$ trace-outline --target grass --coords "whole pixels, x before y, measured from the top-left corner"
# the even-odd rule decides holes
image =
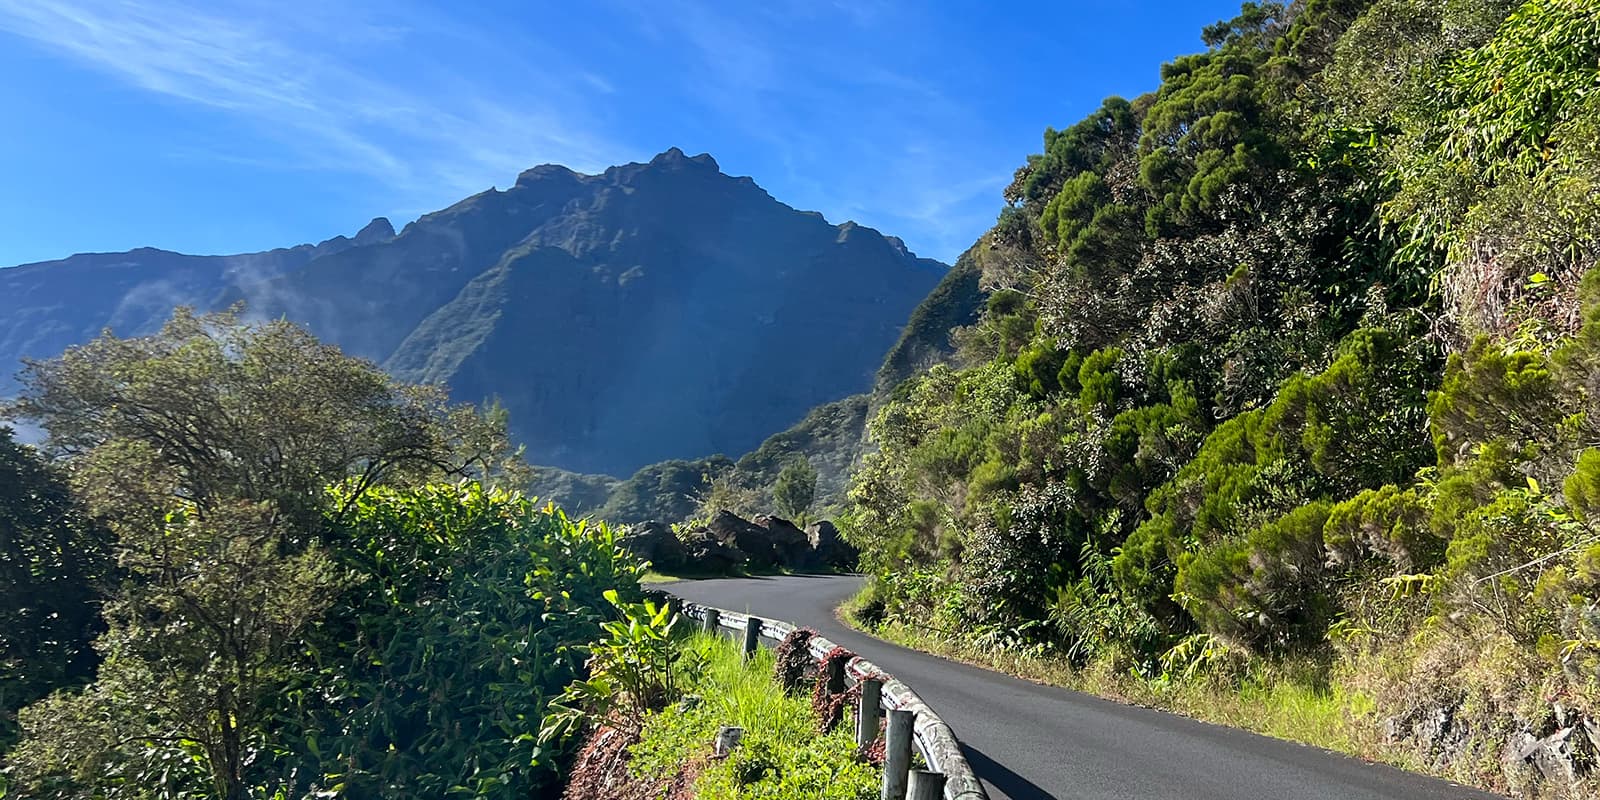
[[[694,796],[700,800],[793,800],[821,798],[828,800],[872,800],[878,796],[880,779],[878,770],[858,760],[852,735],[842,727],[831,734],[819,734],[808,698],[789,697],[773,679],[774,655],[765,649],[745,663],[737,646],[727,639],[697,633],[684,644],[690,654],[683,666],[689,692],[699,700],[682,703],[652,716],[645,724],[641,740],[631,748],[629,769],[637,776],[664,779],[692,764],[701,767],[694,784]],[[727,759],[712,758],[712,745],[719,728],[727,724],[745,729],[741,746]]]

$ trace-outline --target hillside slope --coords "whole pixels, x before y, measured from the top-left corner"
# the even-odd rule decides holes
[[[874,580],[863,615],[886,631],[939,632],[933,646],[1002,664],[1043,661],[1069,684],[1173,707],[1523,797],[1597,797],[1600,781],[1600,371],[1600,5],[1589,0],[1307,1],[1245,4],[1239,16],[1204,29],[1205,50],[1162,65],[1160,88],[1134,100],[1112,97],[1081,122],[1044,132],[1043,149],[1018,168],[997,224],[971,251],[991,292],[978,322],[958,329],[952,364],[885,374],[889,400],[876,415],[840,521]]]

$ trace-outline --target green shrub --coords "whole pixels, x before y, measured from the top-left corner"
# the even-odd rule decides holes
[[[1206,631],[1250,650],[1281,650],[1321,642],[1334,610],[1326,575],[1323,535],[1331,505],[1314,501],[1250,532],[1243,540],[1231,540],[1180,558],[1173,590]]]
[[[1369,554],[1379,556],[1389,561],[1398,572],[1411,573],[1431,570],[1442,559],[1444,542],[1429,526],[1430,506],[1416,489],[1402,490],[1391,484],[1375,490],[1367,490],[1348,500],[1336,505],[1330,510],[1324,537],[1331,558],[1339,565],[1354,566]]]
[[[681,618],[666,605],[659,606],[652,601],[624,602],[616,590],[607,590],[603,595],[620,613],[622,619],[603,623],[604,637],[589,647],[588,676],[572,682],[551,704],[538,733],[541,746],[564,738],[581,721],[635,734],[648,715],[679,699],[682,693],[676,667],[683,653],[673,634]]]
[[[297,782],[336,787],[350,797],[429,798],[465,793],[479,798],[520,798],[555,781],[559,751],[543,751],[535,741],[551,699],[584,671],[584,663],[614,613],[611,599],[637,598],[640,565],[617,546],[607,527],[569,520],[555,507],[538,508],[518,496],[470,485],[370,491],[338,525],[340,563],[354,576],[308,644],[312,669],[285,687],[281,745]]]

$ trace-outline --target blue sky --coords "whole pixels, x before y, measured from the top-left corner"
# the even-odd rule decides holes
[[[521,170],[548,161],[591,172],[678,146],[690,153],[711,152],[729,174],[751,176],[779,200],[839,222],[851,219],[901,237],[919,254],[950,261],[992,222],[1011,174],[1040,145],[1043,128],[1072,124],[1113,93],[1131,97],[1156,87],[1161,62],[1200,49],[1199,29],[1238,10],[1237,0],[1018,3],[786,0],[609,2],[341,0],[0,0],[0,264],[151,246],[196,253],[248,252],[352,233],[375,215],[403,223],[491,186],[509,186]]]

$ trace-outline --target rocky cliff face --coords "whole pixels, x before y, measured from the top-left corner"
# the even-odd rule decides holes
[[[532,462],[619,476],[662,459],[748,451],[816,406],[865,389],[908,314],[943,276],[943,264],[915,257],[897,240],[853,223],[837,225],[779,203],[748,178],[725,176],[710,155],[688,156],[674,148],[650,160],[587,176],[552,164],[530,169],[508,189],[488,191],[412,222],[396,235],[386,221],[376,221],[352,238],[251,256],[197,257],[151,251],[70,259],[0,272],[0,359],[50,356],[109,325],[122,335],[150,329],[179,302],[214,308],[243,300],[252,314],[295,319],[348,351],[373,359],[406,380],[447,383],[456,399],[504,402]],[[93,302],[84,303],[72,285],[95,283]]]

